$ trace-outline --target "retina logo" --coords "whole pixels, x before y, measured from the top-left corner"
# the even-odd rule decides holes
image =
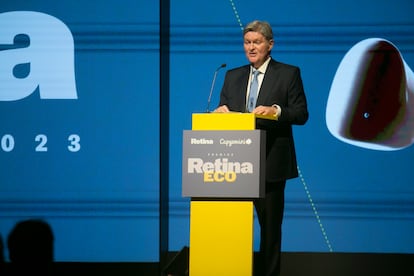
[[[204,160],[200,158],[188,158],[188,174],[203,174],[204,178],[204,182],[235,182],[238,174],[253,174],[253,164],[250,162],[236,162],[230,161],[226,158],[213,160],[215,162],[204,162]]]
[[[74,43],[72,34],[68,27],[60,20],[50,15],[38,12],[26,11],[14,11],[12,12],[0,13],[0,101],[14,101],[22,99],[30,95],[38,89],[41,99],[77,99],[77,95],[74,68]]]
[[[202,145],[210,145],[214,144],[214,141],[211,139],[199,138],[201,139],[191,138],[191,144]]]

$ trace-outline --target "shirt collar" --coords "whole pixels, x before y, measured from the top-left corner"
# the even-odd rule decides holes
[[[266,71],[268,66],[271,59],[270,55],[267,60],[257,69],[256,69],[252,66],[250,66],[251,70],[251,74],[253,71],[254,70],[258,70],[260,73],[264,74]]]

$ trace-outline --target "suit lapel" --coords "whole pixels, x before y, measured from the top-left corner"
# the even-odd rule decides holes
[[[276,64],[274,60],[270,60],[268,67],[266,72],[261,86],[259,95],[257,101],[257,106],[259,105],[263,105],[267,102],[266,99],[270,94],[269,92],[273,86],[273,83],[278,80],[274,78],[274,74],[272,71],[276,70],[275,69]]]
[[[243,112],[247,111],[246,110],[246,94],[249,76],[250,74],[250,65],[249,65],[242,67],[242,70],[241,70],[236,83],[237,83],[237,89],[235,89],[239,95],[237,98],[237,103],[238,111]]]

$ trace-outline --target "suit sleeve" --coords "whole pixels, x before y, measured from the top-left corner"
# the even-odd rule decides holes
[[[220,95],[220,101],[219,106],[223,105],[227,105],[230,111],[241,112],[245,112],[245,101],[247,85],[248,77],[248,67],[243,67],[230,70],[226,73],[223,86]]]
[[[307,106],[307,102],[303,86],[303,84],[299,68],[295,67],[291,78],[288,84],[287,99],[287,105],[281,105],[282,112],[279,118],[279,122],[286,122],[292,124],[301,125],[305,124],[309,116]]]

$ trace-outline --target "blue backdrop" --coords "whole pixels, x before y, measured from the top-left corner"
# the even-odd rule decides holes
[[[394,2],[365,0],[359,1],[266,1],[255,4],[239,1],[212,1],[205,5],[189,1],[172,1],[171,66],[171,200],[173,208],[170,236],[175,237],[169,242],[174,249],[187,242],[187,235],[183,235],[183,229],[188,229],[188,202],[183,202],[180,196],[180,174],[181,130],[191,128],[191,113],[205,111],[214,70],[224,62],[230,68],[245,64],[241,27],[255,19],[267,20],[274,27],[275,43],[272,54],[275,59],[300,66],[309,105],[310,119],[306,125],[294,128],[301,177],[288,182],[286,193],[286,209],[283,230],[283,251],[340,252],[391,252],[414,253],[414,239],[411,233],[414,228],[414,192],[411,169],[414,159],[413,146],[397,151],[376,151],[350,145],[335,138],[328,130],[325,119],[328,97],[337,68],[347,51],[359,41],[373,37],[381,37],[394,43],[401,52],[407,64],[414,67],[414,22],[411,13],[413,2],[403,0]],[[220,72],[216,82],[212,106],[217,105],[224,72]],[[255,248],[258,248],[258,228],[256,224]]]
[[[0,232],[4,239],[18,220],[35,217],[45,218],[52,226],[55,236],[56,261],[158,261],[159,119],[159,4],[153,1],[58,1],[15,1],[2,1],[0,8],[0,117]],[[181,196],[181,159],[182,131],[191,128],[191,113],[205,111],[214,70],[224,62],[230,68],[246,64],[242,43],[242,26],[254,19],[268,20],[273,27],[275,36],[274,59],[300,66],[309,104],[310,118],[307,125],[294,128],[301,177],[288,182],[283,238],[283,251],[334,252],[414,253],[414,192],[411,169],[414,159],[413,147],[392,151],[380,151],[355,146],[339,140],[329,132],[325,118],[328,98],[338,66],[349,49],[364,38],[379,37],[389,40],[398,48],[408,66],[414,66],[414,35],[413,2],[406,0],[387,1],[383,0],[315,1],[264,1],[253,5],[249,2],[212,0],[205,3],[195,1],[171,0],[170,113],[170,212],[169,249],[174,252],[189,242],[189,201]],[[20,25],[22,18],[3,16],[9,11],[32,11],[51,16],[49,28],[36,28],[36,20],[25,18],[32,24]],[[56,55],[44,45],[56,45],[61,26],[66,26],[73,37],[73,50],[66,44],[57,48],[61,55]],[[70,90],[60,78],[59,69],[65,72],[63,79],[70,82],[70,71],[74,76],[77,97],[61,96]],[[222,69],[217,78],[211,106],[217,105],[224,74]],[[30,87],[27,97],[7,101],[4,95],[14,95],[25,87]],[[49,97],[42,95],[48,87],[61,87],[50,91],[61,91]],[[255,249],[258,245],[258,225],[255,229]]]
[[[16,86],[40,71],[44,76],[35,91],[27,97],[16,101],[0,101],[2,149],[11,148],[9,140],[14,139],[14,148],[10,151],[0,150],[0,160],[2,168],[0,172],[0,231],[5,238],[16,221],[33,217],[46,219],[52,226],[55,236],[55,259],[61,261],[158,261],[158,226],[159,152],[158,148],[159,110],[158,106],[159,84],[159,57],[158,53],[159,5],[155,2],[124,1],[122,5],[115,1],[30,1],[2,1],[0,11],[35,11],[53,16],[69,28],[74,40],[74,67],[77,95],[77,99],[42,99],[39,95],[49,83],[59,82],[54,78],[55,69],[51,64],[62,63],[68,52],[61,51],[57,57],[51,54],[64,48],[61,44],[57,50],[36,49],[36,45],[43,42],[45,47],[57,44],[59,31],[51,27],[41,28],[40,23],[30,17],[24,19],[4,18],[4,28],[0,29],[2,67],[0,71],[3,76],[8,76],[12,67],[7,68],[2,61],[13,58],[13,47],[7,45],[11,37],[6,37],[6,26],[18,26],[24,21],[30,25],[21,27],[20,33],[29,32],[31,50],[22,47],[20,55],[31,64],[29,77],[18,79],[12,84]],[[38,27],[39,34],[25,30],[31,26]],[[9,85],[1,94],[18,88]],[[76,151],[70,151],[71,142],[75,144]],[[35,151],[42,142],[43,151]],[[57,87],[60,94],[66,87]]]

